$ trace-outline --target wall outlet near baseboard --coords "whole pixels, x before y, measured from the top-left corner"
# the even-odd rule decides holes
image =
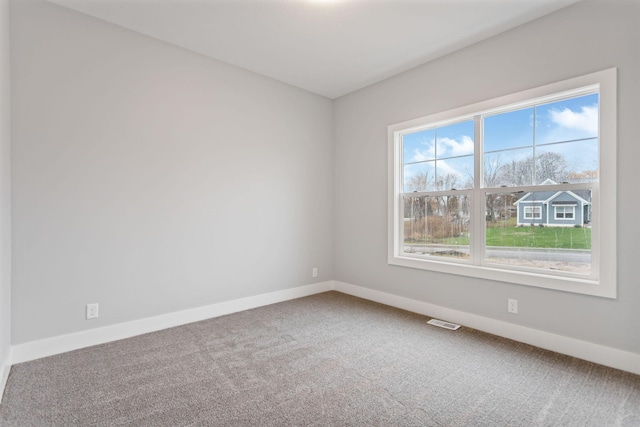
[[[91,304],[87,304],[86,307],[86,320],[98,318],[98,309],[99,305],[98,303],[95,303]]]
[[[508,302],[508,311],[509,313],[518,314],[518,300],[516,299],[510,299],[509,297]]]
[[[318,276],[318,268],[316,267],[315,266],[312,270],[312,276],[313,278],[317,278]]]

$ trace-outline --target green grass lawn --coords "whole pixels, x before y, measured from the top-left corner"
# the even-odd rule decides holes
[[[486,239],[487,246],[529,247],[548,248],[579,249],[591,249],[591,228],[557,227],[509,227],[501,228],[487,228]]]
[[[557,227],[515,227],[495,227],[487,228],[486,233],[486,242],[487,246],[521,247],[544,248],[583,249],[591,249],[591,228]],[[440,242],[428,242],[431,243],[469,245],[469,240],[467,236],[451,238],[444,239]]]

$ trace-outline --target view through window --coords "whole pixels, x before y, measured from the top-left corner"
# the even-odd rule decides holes
[[[468,265],[598,282],[600,269],[598,246],[602,223],[594,223],[594,213],[607,210],[600,205],[601,149],[601,85],[589,85],[529,99],[519,99],[512,105],[495,105],[486,110],[438,120],[441,116],[410,122],[406,128],[400,125],[390,127],[390,138],[394,144],[393,175],[395,194],[393,233],[394,256],[454,265]]]

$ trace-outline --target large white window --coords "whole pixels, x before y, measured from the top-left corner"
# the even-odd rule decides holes
[[[404,266],[614,298],[616,294],[615,214],[616,198],[616,69],[611,69],[573,79],[389,126],[389,264]]]

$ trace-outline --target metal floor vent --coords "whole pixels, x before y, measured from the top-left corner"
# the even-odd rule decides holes
[[[433,325],[443,328],[452,330],[456,330],[461,327],[459,326],[461,325],[451,323],[436,319],[432,319],[427,322],[427,323]]]

